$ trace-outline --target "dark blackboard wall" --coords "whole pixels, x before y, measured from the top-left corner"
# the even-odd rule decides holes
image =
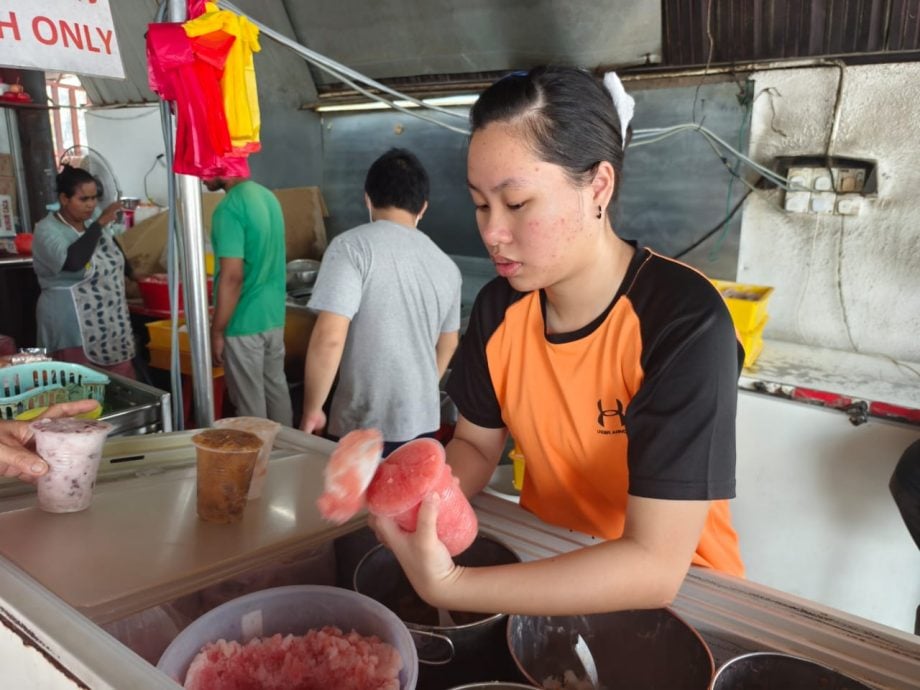
[[[487,256],[481,247],[466,183],[466,159],[467,137],[398,112],[385,111],[324,113],[323,126],[323,154],[324,180],[322,191],[331,216],[327,220],[327,228],[330,238],[349,228],[367,221],[368,216],[363,199],[364,177],[369,166],[377,157],[392,147],[406,148],[416,154],[428,171],[431,181],[429,210],[419,226],[434,239],[443,250],[450,254]],[[437,115],[446,122],[466,128],[466,120]]]
[[[390,147],[397,146],[415,151],[430,173],[432,184],[430,210],[420,226],[449,254],[486,258],[476,227],[473,209],[466,187],[466,137],[397,112],[369,111],[361,112],[326,113],[323,117],[323,191],[330,213],[327,223],[330,238],[368,219],[363,202],[363,177],[372,161]],[[617,229],[621,236],[640,241],[667,255],[675,255],[691,245],[725,217],[730,174],[706,141],[696,132],[685,132],[659,143],[632,148],[627,152]],[[723,83],[693,87],[631,90],[637,102],[633,129],[662,127],[691,122],[695,95],[697,120],[736,147],[748,113],[738,101],[739,85]],[[735,278],[740,220],[740,211],[727,226],[720,251],[713,261],[712,252],[720,233],[684,258],[714,277]],[[738,180],[733,184],[731,207],[740,199],[746,188]],[[450,123],[465,126],[463,120],[440,116]]]

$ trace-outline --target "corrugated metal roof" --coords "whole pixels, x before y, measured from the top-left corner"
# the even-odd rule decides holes
[[[674,66],[701,65],[708,61],[720,64],[791,58],[920,50],[920,0],[744,0],[662,0],[665,63]]]
[[[153,21],[158,5],[157,0],[113,0],[110,4],[119,47],[127,77],[123,80],[81,77],[81,81],[91,103],[96,105],[113,104],[126,104],[156,101],[156,97],[147,86],[145,45],[144,36],[147,24]]]
[[[284,0],[300,43],[373,78],[399,78],[423,75],[453,75],[521,69],[544,63],[617,66],[659,62],[661,53],[661,0],[573,2],[569,0],[408,0],[314,0],[308,3],[297,0]],[[316,82],[322,86],[341,81],[311,66]]]
[[[117,105],[158,101],[147,85],[147,68],[145,35],[148,24],[154,20],[159,3],[155,0],[111,0],[110,4],[126,75],[124,80],[84,77],[80,78],[93,105]],[[316,88],[306,63],[292,52],[268,39],[261,41],[262,51],[255,56],[256,68],[259,78],[269,85],[279,81],[286,90],[296,92],[299,103],[316,101]],[[237,0],[236,4],[248,14],[283,34],[293,38],[294,34],[288,15],[280,0]]]
[[[475,74],[490,74],[549,62],[601,66],[621,66],[646,61],[675,66],[733,63],[844,54],[920,51],[920,0],[661,0],[573,2],[569,0],[382,0],[236,0],[234,4],[263,23],[321,54],[377,79],[447,83]],[[157,8],[157,0],[110,0],[127,76],[126,80],[83,78],[91,102],[98,105],[146,102],[157,100],[147,87],[144,33]],[[318,90],[335,92],[338,79],[308,65],[286,48],[265,37],[255,63],[259,78],[306,104],[316,103]]]

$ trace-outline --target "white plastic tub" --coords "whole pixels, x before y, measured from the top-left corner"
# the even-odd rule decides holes
[[[404,665],[400,675],[401,690],[415,690],[418,673],[418,657],[409,631],[399,618],[383,605],[366,596],[341,588],[309,585],[282,587],[261,591],[232,600],[214,609],[189,625],[166,649],[156,667],[182,685],[191,662],[205,644],[221,639],[244,643],[253,638],[278,634],[304,635],[311,629],[334,625],[347,632],[353,629],[361,635],[374,635],[397,648]]]

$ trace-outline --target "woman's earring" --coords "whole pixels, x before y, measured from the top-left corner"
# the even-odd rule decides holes
[[[603,215],[603,210],[601,206],[599,204],[598,209],[597,216],[595,216],[599,219],[601,219]]]

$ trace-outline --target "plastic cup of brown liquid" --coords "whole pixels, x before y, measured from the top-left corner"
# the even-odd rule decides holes
[[[253,471],[262,443],[258,436],[248,432],[232,429],[210,429],[194,435],[191,439],[196,448],[197,466],[197,514],[203,520],[216,523],[235,523],[242,519]]]
[[[281,427],[278,422],[258,417],[232,417],[215,420],[214,428],[227,429],[234,429],[253,433],[261,439],[262,446],[257,458],[250,485],[248,496],[250,500],[257,499],[261,497],[269,466],[269,457],[276,437]]]
[[[38,504],[42,510],[54,513],[67,513],[85,510],[91,504],[103,447],[112,425],[102,421],[59,418],[39,420],[30,425],[34,435],[37,453],[48,465],[48,473],[38,478],[37,487]]]

